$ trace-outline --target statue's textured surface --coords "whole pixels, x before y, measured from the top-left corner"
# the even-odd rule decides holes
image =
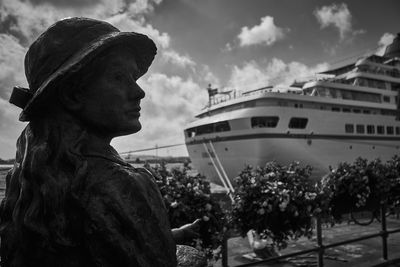
[[[156,45],[146,36],[135,33],[124,33],[105,22],[84,18],[69,18],[55,23],[32,44],[25,57],[25,67],[29,89],[15,88],[10,101],[23,109],[19,120],[30,121],[17,141],[16,164],[7,176],[6,195],[1,205],[1,259],[3,267],[12,266],[83,266],[176,266],[176,237],[181,230],[171,231],[166,212],[160,194],[151,174],[143,169],[137,169],[124,162],[109,144],[114,137],[134,133],[140,130],[140,102],[146,93],[135,83],[148,69],[156,53]]]

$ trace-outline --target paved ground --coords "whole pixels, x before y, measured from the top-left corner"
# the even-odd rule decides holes
[[[375,238],[341,246],[326,250],[324,258],[324,266],[330,267],[353,266],[357,267],[374,266],[383,263],[382,256],[382,238]],[[343,223],[332,227],[323,227],[323,243],[328,244],[379,232],[381,226],[379,222],[375,222],[368,226],[359,226],[352,224]],[[229,239],[228,244],[228,265],[232,267],[257,261],[248,259],[253,254],[247,240],[239,237]],[[280,266],[284,267],[301,266],[317,266],[317,262],[316,253],[307,255],[290,258],[289,260],[272,263],[257,264],[252,266]],[[302,239],[291,242],[287,248],[277,253],[282,255],[306,249],[313,248],[316,244],[316,239]],[[388,241],[388,255],[389,259],[400,258],[400,232],[389,236]],[[388,218],[388,230],[398,228],[400,228],[400,220],[393,216]],[[400,266],[399,262],[383,266]],[[221,266],[220,260],[215,266]]]

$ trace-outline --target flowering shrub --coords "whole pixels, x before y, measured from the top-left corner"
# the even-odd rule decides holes
[[[275,162],[271,162],[266,164],[263,168],[258,167],[254,169],[250,166],[243,170],[235,180],[235,190],[234,201],[232,212],[232,222],[234,227],[238,229],[243,236],[251,229],[255,230],[263,238],[271,238],[273,244],[279,248],[284,248],[287,244],[288,238],[297,238],[301,236],[311,237],[312,233],[312,214],[321,212],[320,201],[318,201],[318,189],[309,178],[311,173],[311,166],[300,167],[298,163],[293,163],[288,166],[281,166]]]
[[[167,209],[170,223],[172,228],[177,228],[188,223],[191,223],[197,219],[202,219],[203,222],[200,231],[200,238],[192,242],[187,244],[205,252],[208,258],[219,257],[219,252],[218,247],[222,244],[224,220],[225,216],[218,203],[211,198],[210,185],[204,176],[199,175],[193,176],[188,174],[189,168],[167,170],[165,164],[161,164],[161,166],[153,168],[146,166],[154,175],[159,188],[164,200],[165,205]]]
[[[389,208],[391,209],[400,207],[400,157],[396,154],[392,159],[387,162],[387,171],[385,176],[388,181],[390,185],[390,189],[387,195],[387,203]]]
[[[353,163],[340,163],[337,168],[333,170],[326,176],[322,179],[321,184],[322,191],[331,201],[330,205],[333,217],[340,220],[342,213],[347,213],[352,210],[369,209],[377,209],[381,203],[387,203],[389,193],[392,187],[392,180],[388,179],[388,175],[394,177],[398,177],[398,173],[394,172],[385,164],[378,159],[369,162],[365,159],[359,158]]]

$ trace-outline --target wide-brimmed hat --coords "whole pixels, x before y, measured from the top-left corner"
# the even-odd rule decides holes
[[[32,113],[37,108],[38,104],[46,104],[40,101],[45,100],[47,95],[56,87],[61,80],[73,72],[77,72],[103,50],[119,44],[124,44],[129,49],[133,51],[141,76],[146,73],[154,58],[157,50],[153,41],[145,35],[133,32],[122,32],[107,22],[86,18],[79,18],[75,17],[61,20],[51,26],[31,44],[25,58],[25,74],[30,88],[15,87],[9,101],[23,109],[18,120],[25,121],[29,121]]]

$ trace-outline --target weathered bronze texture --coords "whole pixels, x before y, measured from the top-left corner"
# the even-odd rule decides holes
[[[166,211],[159,191],[151,174],[145,169],[135,168],[123,161],[109,143],[115,137],[140,131],[140,101],[146,95],[136,82],[148,69],[156,53],[156,47],[148,37],[135,33],[123,33],[106,22],[83,18],[69,18],[56,23],[41,35],[30,47],[25,58],[25,70],[30,89],[18,90],[25,93],[22,101],[17,101],[23,109],[20,119],[29,122],[17,141],[16,163],[6,179],[6,195],[1,205],[1,256],[2,266],[62,266],[74,267],[107,266],[177,266],[175,238],[182,236],[182,232],[195,229],[195,225],[171,231]]]

